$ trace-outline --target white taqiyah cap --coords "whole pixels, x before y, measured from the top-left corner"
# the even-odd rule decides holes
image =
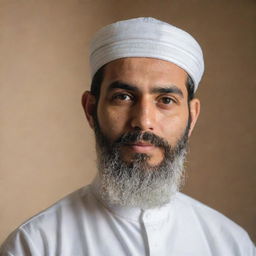
[[[200,46],[196,40],[188,33],[174,26],[156,19],[148,17],[137,18],[121,21],[105,26],[97,32],[92,40],[90,50],[90,59],[92,78],[99,68],[108,63],[119,58],[130,57],[150,57],[165,60],[171,62],[184,69],[191,77],[195,85],[195,90],[196,90],[204,72],[204,65],[203,54]]]

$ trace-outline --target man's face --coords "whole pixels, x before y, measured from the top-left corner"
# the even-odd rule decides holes
[[[90,92],[86,92],[83,97],[83,104],[88,121],[95,132],[98,158],[99,180],[98,194],[104,200],[120,205],[133,207],[150,208],[163,205],[168,202],[179,189],[182,183],[183,171],[183,164],[185,159],[187,142],[199,114],[199,101],[195,99],[191,100],[188,107],[186,82],[187,78],[187,73],[174,64],[165,61],[149,58],[125,58],[108,63],[105,69],[98,102]]]
[[[114,142],[124,134],[133,131],[150,132],[162,138],[174,147],[184,134],[188,123],[189,113],[186,84],[187,78],[187,73],[182,69],[174,64],[166,61],[150,58],[123,58],[107,64],[104,74],[104,78],[101,86],[100,95],[97,108],[97,117],[100,129],[110,142]],[[122,160],[128,163],[132,162],[137,154],[144,154],[148,156],[148,164],[152,166],[158,165],[163,161],[164,153],[162,148],[151,144],[146,141],[141,140],[134,143],[129,143],[124,145],[120,148],[120,152]]]

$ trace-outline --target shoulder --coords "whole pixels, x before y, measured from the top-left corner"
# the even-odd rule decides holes
[[[86,215],[90,214],[96,206],[95,200],[90,191],[90,185],[78,190],[68,195],[48,208],[29,219],[12,232],[1,247],[0,250],[0,255],[11,255],[10,252],[14,255],[41,255],[41,252],[45,252],[45,255],[49,255],[47,252],[48,248],[53,248],[57,244],[58,234],[62,234],[64,233],[69,234],[73,232],[73,229],[77,229],[81,226],[80,222],[81,218],[86,219]],[[45,247],[46,243],[48,247]]]
[[[71,217],[72,215],[76,215],[81,213],[87,207],[90,205],[90,201],[92,200],[90,190],[90,185],[87,186],[79,189],[66,196],[55,203],[46,209],[40,212],[22,224],[19,228],[23,229],[27,229],[32,225],[43,223],[45,224],[48,222],[52,222],[51,225],[52,223],[58,220],[59,221],[63,218]]]
[[[178,193],[175,199],[177,204],[177,207],[181,210],[186,214],[190,215],[195,219],[199,221],[201,225],[207,227],[205,226],[211,227],[215,229],[223,229],[220,231],[224,232],[224,231],[228,232],[229,231],[233,233],[245,235],[246,232],[237,224],[230,219],[226,217],[226,216],[210,207],[197,200],[190,197],[182,193]]]
[[[189,196],[182,193],[178,193],[175,199],[177,204],[179,208],[185,210],[186,208],[189,214],[193,213],[194,216],[199,218],[203,221],[208,221],[206,222],[210,224],[212,223],[226,226],[232,229],[235,229],[241,231],[243,229],[234,222],[221,213],[197,200],[192,198]]]
[[[217,243],[224,245],[225,244],[236,248],[237,251],[250,251],[253,253],[247,255],[254,255],[253,252],[255,248],[247,233],[244,229],[221,213],[198,201],[182,193],[178,193],[175,199],[175,205],[178,212],[181,213],[183,219],[188,218],[191,224],[200,228],[201,232],[203,232],[206,238],[210,240],[212,244]]]

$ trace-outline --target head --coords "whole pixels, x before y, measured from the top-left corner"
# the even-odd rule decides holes
[[[157,58],[147,57],[138,57],[130,56],[116,59],[104,64],[95,74],[92,82],[91,91],[85,93],[82,100],[87,119],[91,128],[95,131],[100,185],[99,190],[100,196],[117,204],[147,208],[159,206],[169,201],[171,197],[179,188],[182,182],[183,172],[183,165],[186,153],[187,143],[197,120],[200,109],[199,99],[194,98],[194,82],[186,70],[175,63]]]

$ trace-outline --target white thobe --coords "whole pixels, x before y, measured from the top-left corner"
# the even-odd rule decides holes
[[[95,194],[94,185],[90,185],[71,194],[29,220],[12,233],[2,246],[0,250],[0,256],[58,256],[144,256],[226,256],[255,256],[255,248],[247,234],[242,228],[218,212],[183,194],[179,193],[169,203],[162,207],[146,210],[114,206],[105,202],[101,202]]]

